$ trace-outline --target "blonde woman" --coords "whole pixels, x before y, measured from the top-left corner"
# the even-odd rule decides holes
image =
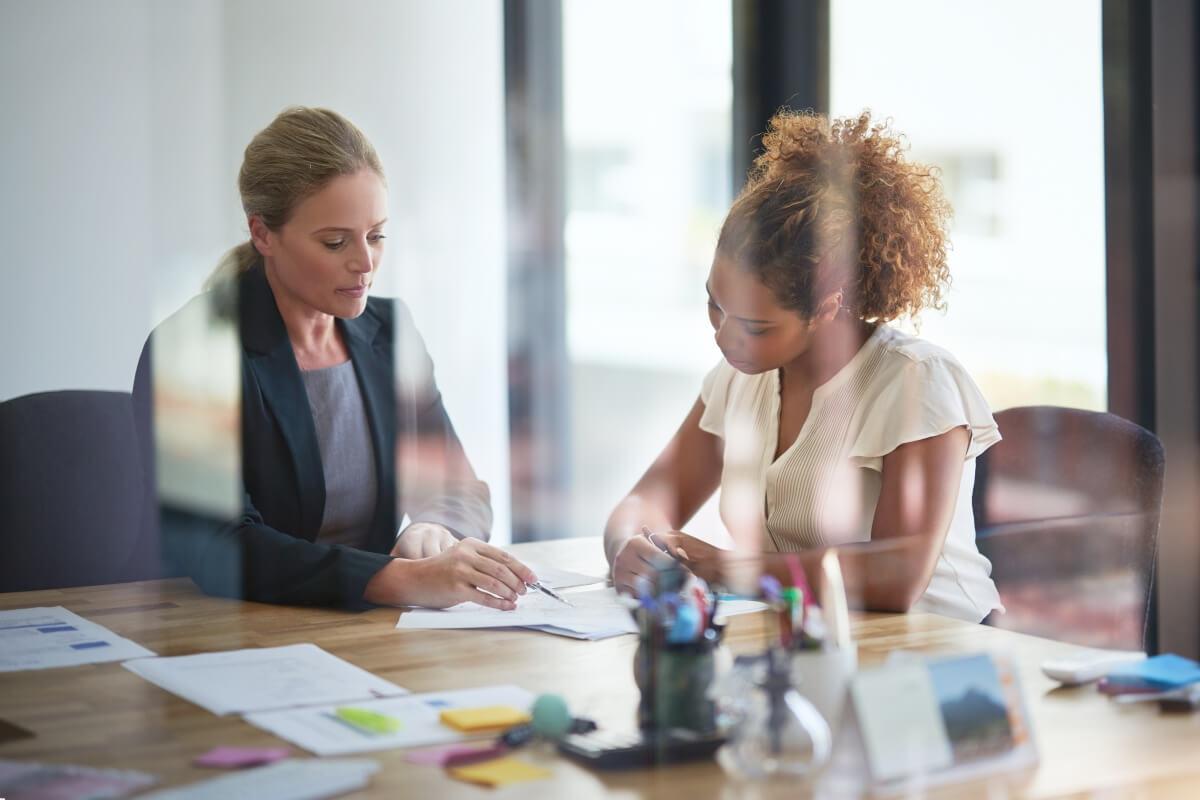
[[[404,304],[369,296],[383,253],[388,212],[383,169],[371,144],[352,123],[330,110],[296,107],[283,112],[249,142],[238,179],[251,239],[233,249],[214,275],[215,293],[234,294],[241,353],[241,448],[245,506],[239,518],[218,525],[182,524],[164,511],[163,536],[168,558],[207,591],[261,601],[353,607],[368,604],[448,606],[465,600],[507,610],[537,577],[514,557],[486,543],[492,521],[487,486],[476,478],[443,406],[427,351]],[[134,395],[144,403],[149,391],[149,346],[144,354]],[[406,513],[412,524],[397,528]]]
[[[868,609],[900,611],[916,608],[978,622],[1000,605],[988,562],[976,548],[971,502],[976,457],[1001,438],[987,403],[963,367],[947,351],[886,324],[939,304],[948,277],[946,227],[949,212],[936,176],[929,168],[906,160],[899,137],[866,115],[833,121],[811,113],[782,112],[772,119],[749,180],[723,224],[706,286],[710,321],[725,359],[706,376],[696,403],[667,447],[609,518],[604,542],[617,587],[632,592],[661,566],[665,551],[705,578],[719,578],[746,556],[784,581],[796,567],[814,574],[826,549],[837,546],[850,600]],[[719,486],[721,516],[738,544],[732,554],[679,530]]]

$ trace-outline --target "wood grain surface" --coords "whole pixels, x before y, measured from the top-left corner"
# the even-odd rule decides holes
[[[631,670],[635,636],[588,642],[521,630],[397,631],[397,610],[381,608],[361,613],[265,605],[203,596],[189,580],[178,579],[0,595],[0,609],[61,605],[165,656],[309,642],[414,692],[514,683],[535,692],[562,693],[575,714],[592,717],[609,730],[633,730],[637,696]],[[1200,714],[1162,714],[1154,704],[1120,707],[1091,688],[1061,689],[1039,673],[1040,661],[1073,653],[1073,646],[930,615],[859,614],[853,626],[862,665],[876,664],[897,648],[935,655],[987,650],[1010,653],[1016,660],[1041,753],[1041,765],[1029,774],[941,789],[930,797],[1200,797]],[[33,731],[36,738],[0,743],[0,757],[143,770],[159,776],[162,785],[184,784],[220,773],[191,766],[192,759],[215,745],[272,746],[283,742],[235,717],[217,717],[143,680],[113,662],[72,668],[0,674],[0,717]],[[383,765],[368,789],[352,797],[405,798],[651,798],[758,798],[807,796],[811,788],[792,782],[744,783],[730,778],[714,763],[699,763],[619,773],[594,773],[556,755],[548,745],[529,748],[521,756],[552,769],[551,779],[492,790],[454,781],[435,768],[408,764],[401,750],[364,754]],[[574,539],[513,546],[517,556],[600,576],[606,568],[599,539]],[[725,642],[732,653],[760,651],[768,628],[761,614],[734,618]]]

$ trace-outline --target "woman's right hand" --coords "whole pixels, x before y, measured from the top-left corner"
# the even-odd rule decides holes
[[[613,560],[612,569],[613,582],[618,592],[636,595],[642,590],[648,590],[655,585],[657,572],[677,566],[677,562],[661,550],[644,535],[635,535],[626,540]]]
[[[468,600],[495,609],[510,610],[516,608],[516,599],[527,591],[526,584],[537,581],[536,575],[526,566],[505,551],[476,539],[465,538],[435,556],[419,559],[396,559],[373,576],[366,586],[364,599],[372,603],[384,605],[418,605],[431,608],[445,608]]]

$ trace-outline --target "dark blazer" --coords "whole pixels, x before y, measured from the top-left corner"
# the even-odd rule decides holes
[[[436,522],[460,536],[487,538],[492,523],[487,486],[476,479],[448,417],[432,375],[432,365],[406,307],[398,301],[369,297],[365,312],[354,320],[337,320],[356,373],[371,436],[377,487],[376,507],[363,549],[316,543],[325,507],[325,483],[317,436],[300,370],[265,275],[256,267],[237,279],[236,302],[213,292],[196,299],[228,318],[236,307],[241,369],[241,465],[244,493],[242,513],[235,519],[220,518],[162,499],[161,510],[163,549],[170,565],[193,578],[206,592],[266,602],[361,607],[366,582],[387,563],[404,513],[414,522]],[[161,324],[144,349],[135,380],[135,408],[142,409],[143,453],[148,448],[152,349],[157,336],[165,344],[180,338],[158,335],[174,318]],[[181,424],[176,417],[161,410],[155,417],[160,444],[164,425]],[[160,365],[173,354],[158,352],[153,360]],[[401,380],[397,381],[396,352],[403,353],[400,363]],[[416,459],[396,457],[403,452],[417,453]],[[401,474],[398,462],[416,468]]]

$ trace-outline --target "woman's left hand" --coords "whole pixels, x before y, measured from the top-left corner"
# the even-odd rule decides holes
[[[699,577],[710,583],[717,581],[721,577],[722,557],[722,550],[702,540],[682,532],[674,531],[667,533],[657,533],[655,537],[665,543],[672,556]]]
[[[394,557],[409,559],[417,559],[435,556],[455,545],[459,541],[448,529],[441,525],[430,523],[413,523],[401,532],[390,554]]]

